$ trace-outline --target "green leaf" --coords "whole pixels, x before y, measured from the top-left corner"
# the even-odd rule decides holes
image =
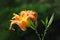
[[[47,26],[47,29],[52,23],[54,18],[54,14],[52,14],[52,15]]]
[[[46,26],[48,23],[48,17],[46,17]]]
[[[45,23],[42,19],[41,21],[43,24],[44,26],[45,24]]]
[[[32,28],[34,30],[36,29],[32,26],[29,27]]]
[[[30,28],[32,28],[34,31],[36,27],[35,26],[33,22],[32,21],[31,19],[30,21],[30,25],[31,23]]]

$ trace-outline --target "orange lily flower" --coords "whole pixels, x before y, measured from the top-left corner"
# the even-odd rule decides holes
[[[36,12],[30,10],[26,11],[20,11],[22,12],[18,15],[14,13],[13,14],[14,16],[11,21],[10,28],[8,29],[11,29],[16,30],[12,28],[13,23],[14,24],[17,24],[21,30],[26,31],[26,26],[29,26],[30,24],[29,22],[31,18],[33,20],[31,21],[36,21],[37,17],[36,19]]]

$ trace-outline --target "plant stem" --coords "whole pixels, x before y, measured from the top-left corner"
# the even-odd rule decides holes
[[[44,40],[44,37],[41,39]]]
[[[35,32],[37,35],[39,39],[40,40],[41,40],[40,35],[37,31],[36,29]]]
[[[45,34],[46,36],[46,32],[48,29],[47,27],[44,31],[44,33],[42,37],[42,40],[44,40]]]

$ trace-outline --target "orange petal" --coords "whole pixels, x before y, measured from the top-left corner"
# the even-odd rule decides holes
[[[26,23],[23,21],[22,21],[17,24],[21,30],[26,31]]]
[[[28,18],[30,18],[34,21],[36,21],[36,17],[32,15],[29,15]]]
[[[26,23],[24,21],[20,22],[22,21],[17,21],[13,20],[10,25],[10,28],[8,29],[12,29],[12,25],[15,24],[17,24],[21,30],[26,31]],[[15,30],[15,29],[14,28],[14,30]]]
[[[10,29],[14,30],[16,30],[11,28],[13,28],[12,25],[17,23],[19,21],[11,20],[11,22],[9,30],[12,30]]]
[[[29,13],[32,15],[36,15],[36,12],[31,11],[33,12]]]
[[[11,19],[19,20],[20,20],[20,19],[19,15],[18,15],[14,13],[13,12],[14,17]]]

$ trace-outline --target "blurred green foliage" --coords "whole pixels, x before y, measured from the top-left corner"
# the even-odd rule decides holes
[[[46,3],[44,1],[42,3],[40,3],[41,1],[40,0],[26,0],[24,1],[24,0],[0,0],[0,40],[25,40],[26,39],[26,40],[29,40],[30,39],[30,40],[36,40],[37,38],[36,39],[33,39],[34,37],[36,37],[35,33],[34,32],[33,33],[32,32],[31,33],[29,32],[32,29],[28,30],[26,32],[23,32],[17,27],[17,25],[15,26],[17,30],[16,31],[11,31],[9,30],[10,21],[13,15],[12,15],[13,13],[17,13],[17,14],[23,10],[32,10],[37,12],[39,16],[38,16],[38,20],[40,22],[40,19],[45,19],[46,16],[48,16],[49,17],[49,14],[51,14],[51,10],[52,10],[52,5],[50,4],[46,1]],[[23,39],[23,36],[25,39]],[[31,33],[32,33],[32,34]],[[26,36],[26,37],[25,37]],[[22,39],[21,39],[22,38]]]

